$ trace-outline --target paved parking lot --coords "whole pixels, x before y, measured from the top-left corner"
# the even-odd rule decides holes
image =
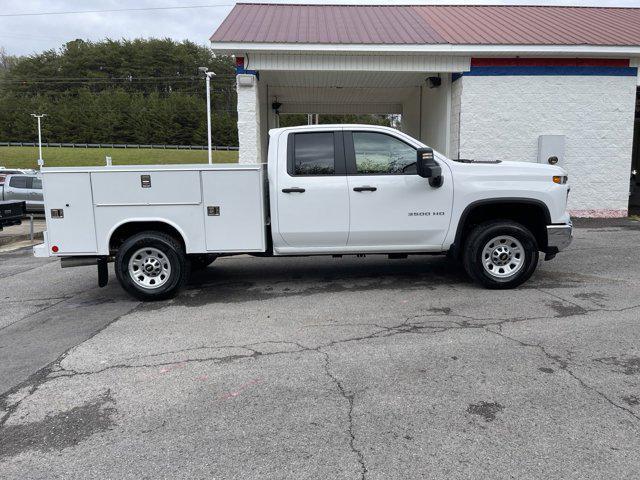
[[[541,267],[524,288],[506,292],[481,290],[443,258],[429,256],[390,261],[383,257],[274,259],[223,258],[195,277],[186,292],[173,301],[143,305],[128,298],[113,280],[106,289],[97,289],[94,268],[60,269],[58,263],[33,259],[26,250],[0,254],[0,392],[0,470],[3,478],[296,478],[322,479],[459,478],[638,478],[640,460],[640,223],[624,223],[578,229],[571,249]]]

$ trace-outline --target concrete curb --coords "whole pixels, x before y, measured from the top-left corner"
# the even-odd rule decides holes
[[[4,235],[0,234],[0,246],[5,246],[14,243],[22,241],[30,240],[30,235],[28,234],[8,235]],[[33,240],[43,240],[43,232],[34,232]]]

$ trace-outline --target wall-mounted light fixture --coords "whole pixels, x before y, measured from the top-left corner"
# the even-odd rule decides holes
[[[426,79],[427,82],[429,86],[429,88],[435,88],[440,87],[442,83],[442,79],[438,76],[431,76]]]
[[[277,97],[275,97],[274,101],[272,104],[272,108],[277,116],[278,115],[280,114],[279,108],[280,109],[282,105],[282,103],[278,102]]]

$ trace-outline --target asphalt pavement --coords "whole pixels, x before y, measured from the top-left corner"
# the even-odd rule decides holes
[[[187,290],[172,301],[143,304],[129,298],[112,278],[106,289],[98,289],[95,268],[60,269],[58,262],[32,258],[26,249],[0,254],[0,477],[10,479],[58,478],[373,479],[453,478],[522,479],[636,479],[640,470],[640,222],[619,221],[583,223],[571,248],[550,262],[541,262],[531,281],[515,291],[488,291],[471,284],[461,270],[442,257],[417,256],[393,261],[383,257],[223,258],[193,277]]]

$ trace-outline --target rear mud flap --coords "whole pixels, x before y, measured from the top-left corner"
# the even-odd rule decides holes
[[[108,283],[108,262],[106,258],[99,258],[97,262],[98,272],[98,284],[100,288],[105,287]]]

